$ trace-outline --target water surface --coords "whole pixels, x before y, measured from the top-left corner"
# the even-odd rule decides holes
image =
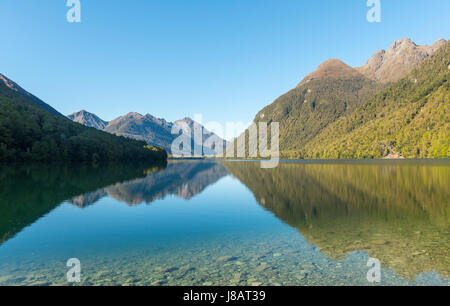
[[[82,285],[373,285],[367,281],[367,262],[370,257],[379,259],[382,267],[381,285],[449,285],[450,264],[449,233],[450,163],[433,161],[326,162],[283,162],[275,169],[261,169],[258,162],[175,161],[164,167],[124,164],[95,167],[84,165],[16,166],[0,168],[0,285],[68,285],[66,261],[70,258],[78,258],[82,265]]]

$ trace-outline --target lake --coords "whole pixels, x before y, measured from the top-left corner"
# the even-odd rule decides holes
[[[95,166],[74,164],[0,166],[0,285],[126,285],[130,286],[203,285],[300,286],[319,285],[449,285],[450,265],[450,187],[450,161],[375,161],[321,162],[285,161],[274,169],[261,169],[259,162],[171,161],[167,165],[119,164]],[[66,275],[70,268],[65,265],[70,258],[77,258],[81,264],[81,283],[68,283]],[[380,283],[368,282],[369,258],[376,258],[382,266]]]

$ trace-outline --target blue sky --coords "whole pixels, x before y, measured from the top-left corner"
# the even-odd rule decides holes
[[[361,66],[377,49],[388,48],[397,39],[409,37],[419,44],[430,44],[439,38],[450,39],[450,0],[382,0],[382,23],[369,23],[366,19],[366,0],[317,0],[313,1],[289,0],[97,0],[82,0],[82,23],[66,22],[66,0],[0,0],[0,31],[2,39],[0,51],[0,72],[66,115],[85,108],[108,121],[131,111],[153,114],[171,121],[201,113],[204,121],[217,121],[223,123],[230,121],[251,121],[259,110],[293,87],[306,75],[328,58],[339,58],[351,66]]]

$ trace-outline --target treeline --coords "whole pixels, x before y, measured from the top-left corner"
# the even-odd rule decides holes
[[[163,149],[146,146],[145,142],[120,137],[80,125],[60,116],[53,115],[41,108],[28,98],[0,83],[0,161],[90,161],[95,162],[110,161],[141,160],[162,161],[167,159],[167,153]]]

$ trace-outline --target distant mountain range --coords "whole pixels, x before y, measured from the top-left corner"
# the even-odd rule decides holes
[[[123,116],[117,118],[109,122],[103,120],[96,115],[83,110],[76,113],[66,116],[75,122],[113,134],[147,142],[150,145],[159,146],[170,152],[172,143],[179,134],[172,134],[172,129],[176,123],[182,123],[192,131],[197,127],[203,131],[203,142],[212,137],[216,139],[218,143],[223,143],[225,148],[226,142],[217,135],[209,131],[200,124],[187,117],[172,123],[162,119],[157,118],[149,114],[143,115],[135,112],[131,112]],[[203,155],[214,155],[215,151],[211,146],[203,145]],[[202,146],[195,147],[192,143],[192,153],[196,148],[196,152],[202,152]]]
[[[440,39],[431,46],[418,46],[407,38],[396,41],[389,49],[377,51],[363,67],[353,68],[337,59],[331,59],[321,64],[318,69],[304,78],[296,88],[283,95],[256,115],[254,122],[280,122],[280,148],[283,158],[379,158],[390,157],[427,158],[450,157],[449,116],[448,112],[450,108],[448,86],[450,57],[448,40]]]
[[[280,149],[282,158],[450,158],[449,114],[450,104],[449,88],[450,59],[449,42],[441,38],[430,46],[419,46],[406,37],[395,42],[386,50],[378,50],[363,66],[354,68],[337,59],[330,59],[319,65],[317,70],[304,77],[298,86],[280,97],[256,114],[254,122],[280,122]],[[50,160],[54,159],[75,160],[85,160],[142,158],[148,153],[141,149],[146,144],[157,147],[161,147],[170,153],[172,144],[179,134],[173,135],[172,130],[177,123],[182,123],[192,131],[196,127],[202,130],[203,140],[214,139],[214,143],[202,147],[191,142],[192,153],[202,152],[198,155],[216,155],[215,144],[221,143],[226,147],[228,143],[190,118],[186,118],[173,122],[147,115],[132,112],[108,122],[96,115],[83,110],[66,117],[0,73],[0,160]],[[79,124],[96,129],[81,128]],[[126,137],[113,137],[109,134]]]

